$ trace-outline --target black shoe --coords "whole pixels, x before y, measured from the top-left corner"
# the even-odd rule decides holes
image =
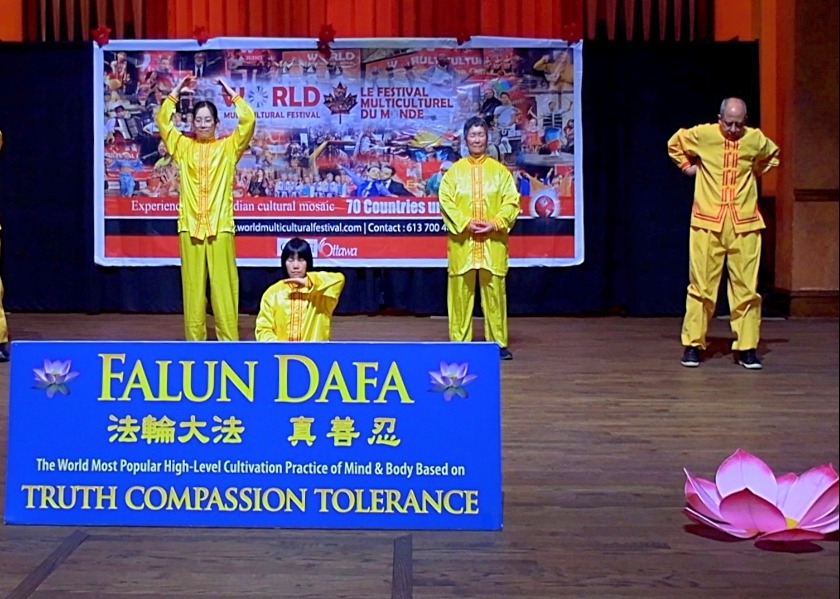
[[[500,350],[500,359],[503,360],[511,360],[513,359],[513,355],[511,351],[510,351],[505,347],[501,347]]]
[[[8,349],[6,348],[0,348],[0,363],[7,362],[8,362],[10,358],[10,354]]]
[[[762,368],[762,364],[757,355],[755,349],[740,350],[739,362],[744,368],[757,370]]]
[[[686,367],[698,367],[700,364],[700,352],[698,347],[694,346],[686,346],[681,360],[681,364]]]

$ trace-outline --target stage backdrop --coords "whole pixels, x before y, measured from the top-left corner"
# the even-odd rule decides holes
[[[751,123],[761,125],[757,42],[694,43],[585,43],[586,76],[579,81],[586,123],[584,141],[586,216],[585,262],[575,267],[515,268],[507,273],[508,309],[511,315],[623,314],[633,316],[680,316],[684,313],[689,229],[693,184],[667,158],[666,141],[678,128],[715,120],[721,98],[734,94],[748,99]],[[93,101],[94,54],[91,43],[32,44],[0,43],[0,80],[12,82],[21,93],[0,94],[0,128],[5,136],[0,158],[0,210],[2,214],[2,275],[12,334],[20,338],[25,334],[15,328],[15,312],[117,312],[182,313],[180,267],[107,267],[94,263],[94,128]],[[446,315],[446,268],[365,267],[340,269],[348,279],[337,313],[374,313],[385,310],[422,315]],[[240,269],[240,311],[255,314],[264,290],[278,279],[278,266]],[[769,234],[763,247],[763,280],[772,283],[773,239]],[[724,285],[718,306],[722,314],[728,310]],[[518,342],[516,326],[511,327],[512,344]],[[762,202],[762,211],[773,207]]]
[[[200,46],[196,41],[116,41],[95,52],[95,232],[95,257],[98,264],[114,266],[178,265],[177,223],[179,172],[160,139],[154,118],[164,98],[186,74],[196,79],[181,92],[174,124],[189,135],[193,104],[204,99],[220,107],[220,134],[227,135],[238,122],[229,98],[223,97],[217,78],[225,78],[257,112],[256,134],[237,167],[234,186],[238,262],[246,266],[275,266],[285,242],[295,235],[309,239],[321,267],[445,266],[445,233],[437,194],[443,172],[467,153],[462,131],[467,118],[482,115],[491,126],[489,152],[513,172],[521,195],[521,213],[510,240],[511,266],[565,266],[583,262],[582,182],[580,92],[583,47],[550,40],[475,38],[459,47],[453,40],[340,40],[328,58],[317,51],[313,40],[219,38]]]

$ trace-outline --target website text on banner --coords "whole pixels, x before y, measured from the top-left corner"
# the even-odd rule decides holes
[[[177,265],[178,170],[161,141],[154,119],[162,101],[185,75],[192,74],[196,80],[180,92],[175,125],[185,133],[192,131],[192,105],[204,99],[218,104],[221,135],[231,132],[237,121],[233,108],[214,81],[221,76],[257,111],[257,132],[237,168],[233,187],[239,265],[275,266],[283,244],[291,237],[302,236],[311,243],[319,263],[326,266],[445,266],[445,232],[436,196],[442,173],[467,152],[461,133],[465,120],[481,114],[491,125],[490,155],[506,164],[516,176],[523,208],[510,240],[511,266],[579,264],[583,259],[580,85],[583,46],[559,42],[546,47],[339,48],[327,60],[316,50],[237,47],[236,39],[225,39],[197,50],[194,42],[115,42],[97,50],[97,105],[96,126],[103,142],[97,163],[96,262],[105,265]]]
[[[502,527],[500,385],[498,346],[490,343],[253,343],[219,344],[175,342],[14,342],[13,351],[5,521],[12,524],[270,527],[497,530]]]

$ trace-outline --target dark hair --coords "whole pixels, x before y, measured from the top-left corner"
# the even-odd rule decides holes
[[[213,119],[215,123],[219,123],[218,111],[217,107],[213,102],[209,101],[200,101],[195,103],[191,112],[192,112],[193,118],[195,118],[199,109],[203,108],[207,108],[210,112]]]
[[[463,132],[463,136],[464,140],[466,140],[469,130],[474,127],[480,127],[484,129],[485,133],[489,133],[489,127],[485,119],[479,116],[473,116],[467,120],[464,126]]]
[[[296,237],[289,240],[283,247],[281,254],[281,267],[283,274],[283,278],[288,278],[289,276],[286,266],[286,261],[291,257],[296,257],[301,258],[307,263],[307,273],[313,270],[313,257],[311,248],[308,242],[300,238]]]

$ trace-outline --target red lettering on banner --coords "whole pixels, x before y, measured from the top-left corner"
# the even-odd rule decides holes
[[[278,86],[273,88],[273,106],[309,107],[318,105],[320,98],[320,93],[317,87],[307,86],[301,88],[290,86]]]

